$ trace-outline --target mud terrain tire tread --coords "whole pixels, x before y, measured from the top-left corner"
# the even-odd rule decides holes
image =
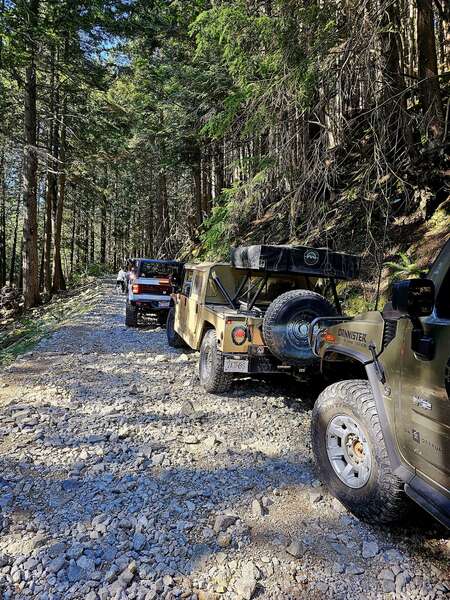
[[[226,392],[230,389],[233,379],[232,373],[224,373],[224,359],[221,352],[217,349],[217,336],[214,329],[209,329],[205,334],[203,338],[200,350],[199,367],[199,371],[200,383],[206,391],[213,394]],[[205,353],[209,345],[211,353],[211,370],[207,379],[202,379],[202,360],[205,360]]]
[[[393,473],[384,440],[374,398],[369,383],[363,380],[347,380],[332,384],[321,393],[316,402],[312,413],[311,430],[312,447],[321,478],[331,492],[345,506],[360,519],[373,524],[381,524],[402,520],[407,513],[408,501],[403,489],[403,482]],[[326,449],[326,429],[329,422],[334,416],[342,413],[351,415],[362,425],[372,450],[372,472],[366,485],[358,489],[351,489],[342,482],[335,473],[329,461]]]
[[[280,314],[291,301],[300,298],[320,301],[324,308],[323,313],[316,316],[332,316],[336,315],[336,309],[325,297],[318,293],[308,290],[293,290],[284,293],[277,297],[269,306],[264,317],[263,324],[263,334],[265,342],[273,354],[281,360],[285,360],[291,364],[306,366],[316,363],[318,359],[314,356],[311,349],[310,357],[303,359],[293,359],[286,356],[280,351],[276,331],[279,326],[279,320]]]
[[[184,348],[187,346],[182,337],[174,330],[175,310],[174,308],[170,308],[167,315],[166,326],[166,333],[167,337],[168,345],[173,348]]]
[[[126,305],[125,321],[125,325],[128,327],[137,327],[138,323],[138,311],[137,307],[133,305],[129,302],[127,302]]]

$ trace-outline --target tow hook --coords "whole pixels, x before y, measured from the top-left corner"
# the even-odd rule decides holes
[[[372,356],[377,377],[382,384],[386,383],[386,379],[384,371],[381,365],[378,360],[378,358],[376,352],[376,347],[374,343],[370,341],[369,345],[369,349],[372,355]]]

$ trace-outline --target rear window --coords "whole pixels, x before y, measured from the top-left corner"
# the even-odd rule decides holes
[[[260,276],[255,276],[248,279],[248,280],[240,294],[239,299],[247,301],[251,299],[261,285],[263,286],[259,294],[257,302],[270,302],[279,296],[284,293],[299,288],[299,281],[292,277],[268,277],[264,284],[264,277]]]
[[[171,277],[176,276],[178,271],[177,267],[169,265],[162,263],[141,262],[139,272],[139,277],[149,278],[158,277]]]

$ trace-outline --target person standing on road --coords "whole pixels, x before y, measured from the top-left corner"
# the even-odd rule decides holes
[[[120,269],[117,275],[116,282],[116,287],[121,289],[122,293],[125,293],[126,289],[126,282],[127,278],[126,273],[123,268],[120,268]]]

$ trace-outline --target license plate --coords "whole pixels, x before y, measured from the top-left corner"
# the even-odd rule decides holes
[[[234,359],[225,357],[224,362],[224,372],[233,372],[248,373],[248,359]]]
[[[160,307],[168,307],[170,303],[169,301],[160,301],[159,304]]]

